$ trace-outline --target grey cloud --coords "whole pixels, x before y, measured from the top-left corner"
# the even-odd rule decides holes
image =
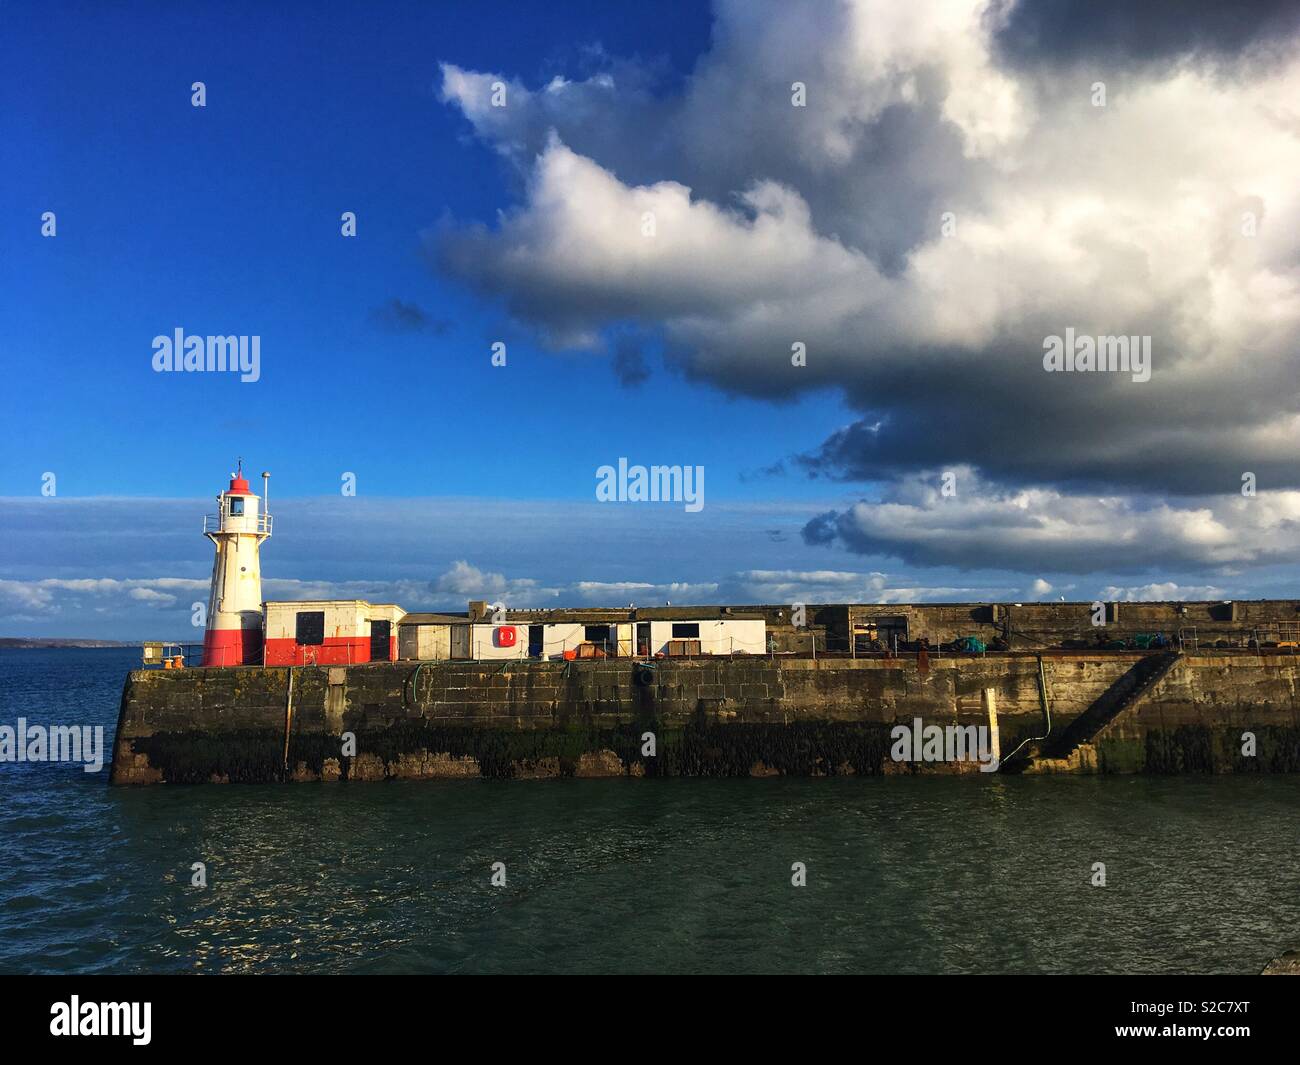
[[[425,332],[435,335],[444,335],[451,329],[451,322],[434,318],[416,303],[394,298],[381,306],[372,310],[370,316],[372,322],[385,330],[402,333]]]
[[[778,400],[805,389],[838,388],[861,419],[798,458],[805,471],[834,479],[879,479],[964,461],[1002,482],[1197,494],[1231,490],[1245,470],[1282,487],[1300,484],[1300,468],[1286,459],[1300,422],[1297,355],[1300,336],[1299,204],[1288,175],[1300,167],[1300,123],[1291,104],[1300,81],[1300,50],[1294,35],[1276,39],[1283,59],[1257,69],[1245,61],[1226,78],[1198,68],[1156,69],[1127,61],[1123,34],[1110,55],[1128,71],[1106,110],[1088,106],[1088,79],[1059,62],[1024,72],[1003,56],[1008,47],[1050,55],[1082,17],[1080,7],[947,6],[898,18],[896,6],[859,4],[723,4],[711,48],[681,92],[662,95],[630,75],[517,92],[509,109],[484,108],[480,74],[448,68],[443,94],[526,175],[525,199],[495,229],[450,226],[433,240],[439,264],[560,344],[600,349],[602,332],[629,319],[660,333],[668,364],[727,392]],[[1141,385],[1117,374],[1048,374],[1042,367],[1043,339],[1071,327],[1086,335],[1151,336],[1153,377]],[[1164,5],[1137,24],[1163,27],[1169,50],[1220,35],[1220,54],[1268,34],[1265,29],[1224,36],[1215,17],[1193,13],[1190,30]],[[808,84],[809,107],[790,107],[792,80]],[[789,367],[789,344],[807,343],[808,367]],[[637,227],[646,210],[657,215],[657,236],[647,242]],[[1239,229],[1248,210],[1261,226],[1249,239]],[[940,235],[943,212],[955,215],[956,233]],[[1114,5],[1103,5],[1102,24],[1119,21]]]
[[[1275,492],[1255,497],[1216,497],[1157,504],[1120,496],[1075,495],[1044,489],[1006,490],[981,480],[972,469],[957,470],[957,494],[944,496],[939,475],[910,478],[887,489],[879,500],[865,500],[843,511],[826,511],[804,525],[804,542],[815,545],[837,543],[852,553],[893,557],[920,567],[948,566],[963,570],[1002,570],[1036,575],[1042,572],[1124,574],[1190,569],[1197,572],[1269,567],[1290,560],[1300,548],[1300,491]]]
[[[641,346],[636,340],[624,337],[618,341],[613,360],[614,373],[622,386],[626,388],[636,388],[650,378],[650,372]]]
[[[1167,62],[1190,56],[1228,57],[1262,46],[1266,48],[1295,33],[1300,25],[1300,10],[1292,0],[1253,0],[1243,3],[1226,3],[1221,0],[1037,0],[1010,5],[1010,14],[997,33],[998,48],[1010,62],[1039,63],[1081,59],[1118,65],[1148,62]]]
[[[801,532],[805,543],[812,545],[827,545],[835,541],[837,534],[840,515],[838,511],[829,511],[818,515],[808,521]]]

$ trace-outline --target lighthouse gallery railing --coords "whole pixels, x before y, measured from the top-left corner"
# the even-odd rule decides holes
[[[234,532],[245,532],[272,535],[272,516],[262,514],[257,517],[256,522],[244,528],[227,530]],[[221,532],[221,516],[216,514],[204,514],[202,531],[204,534]]]

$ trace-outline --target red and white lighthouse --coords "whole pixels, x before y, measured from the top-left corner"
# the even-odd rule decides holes
[[[261,502],[242,475],[242,459],[237,472],[232,474],[228,490],[217,496],[219,512],[204,518],[203,533],[216,545],[202,661],[202,666],[226,666],[260,664],[262,651],[262,605],[259,552],[261,543],[271,535],[272,517],[259,511]],[[269,474],[263,473],[264,495]]]

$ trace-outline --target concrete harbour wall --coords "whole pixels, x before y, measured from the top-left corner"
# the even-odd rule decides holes
[[[112,776],[114,784],[347,780],[459,776],[758,775],[974,771],[973,763],[898,763],[890,757],[890,729],[897,723],[986,725],[986,688],[994,699],[1003,755],[1047,731],[1037,656],[1010,654],[929,659],[750,659],[659,661],[652,668],[631,661],[381,664],[345,667],[243,668],[132,672],[124,685]],[[1294,771],[1300,768],[1300,660],[1295,656],[1187,655],[1150,695],[1106,725],[1082,750],[1073,771],[1166,772]],[[1053,736],[1086,710],[1142,658],[1142,654],[1044,655],[1043,673]],[[1240,754],[1242,732],[1255,731],[1259,752],[1248,758]],[[654,734],[655,754],[643,754],[647,732]]]

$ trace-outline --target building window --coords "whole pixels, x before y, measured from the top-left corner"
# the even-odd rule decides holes
[[[605,644],[610,639],[610,626],[606,625],[586,625],[584,628],[584,638],[585,642],[601,644]]]
[[[700,635],[698,623],[672,623],[672,639],[698,639]]]
[[[244,515],[244,501],[243,497],[231,497],[229,501],[229,512],[232,517]]]
[[[297,644],[303,646],[319,646],[324,644],[324,611],[304,611],[296,613],[296,632],[295,639]]]

